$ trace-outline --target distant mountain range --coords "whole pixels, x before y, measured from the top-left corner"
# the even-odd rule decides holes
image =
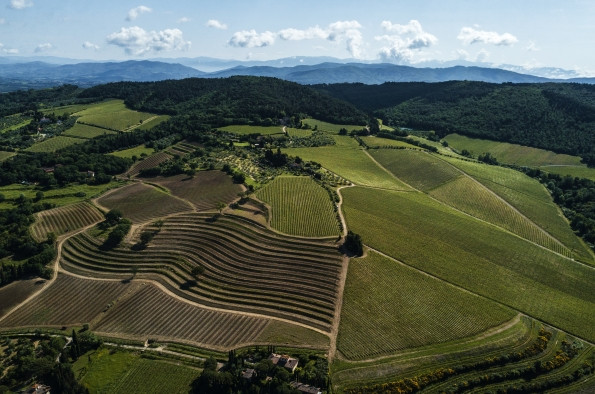
[[[18,62],[18,58],[0,57],[0,91],[4,92],[21,89],[49,87],[64,84],[74,84],[83,87],[118,81],[153,81],[194,77],[211,78],[223,78],[236,75],[264,76],[278,78],[303,84],[348,83],[380,84],[387,82],[442,82],[452,80],[480,81],[494,83],[529,83],[558,82],[595,83],[595,78],[585,78],[555,79],[496,68],[473,66],[427,67],[423,68],[382,63],[351,63],[345,60],[323,57],[301,57],[281,59],[273,61],[248,61],[222,60],[205,57],[115,62],[88,62],[73,63],[73,59],[50,58],[45,61],[40,61],[35,58],[24,58],[25,62]],[[550,69],[555,71],[560,76],[564,70]],[[200,71],[199,67],[210,70],[210,72]]]

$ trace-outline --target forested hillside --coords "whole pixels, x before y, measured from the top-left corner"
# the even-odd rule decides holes
[[[581,156],[586,163],[595,166],[595,86],[582,84],[492,84],[479,82],[453,81],[441,83],[387,83],[380,85],[349,84],[321,85],[316,87],[338,98],[343,99],[366,111],[372,111],[388,125],[436,131],[441,137],[454,132],[469,136],[509,142]]]
[[[274,78],[242,77],[234,77],[225,79],[201,79],[195,78],[176,81],[172,80],[150,83],[133,83],[125,82],[102,85],[88,89],[81,94],[80,98],[119,98],[125,100],[127,107],[137,110],[173,115],[182,114],[213,126],[218,126],[237,123],[242,124],[251,123],[261,125],[269,125],[278,124],[278,119],[284,119],[290,123],[298,122],[297,116],[302,113],[324,121],[352,124],[365,124],[368,119],[363,112],[346,103],[322,94],[308,87]]]

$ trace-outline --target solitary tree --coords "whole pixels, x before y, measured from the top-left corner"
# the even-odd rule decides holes
[[[356,234],[351,231],[349,231],[346,237],[345,241],[342,245],[346,252],[355,256],[363,256],[363,245],[361,237],[359,234]]]
[[[216,205],[216,208],[219,212],[221,214],[223,209],[225,209],[227,205],[226,204],[222,202],[218,202]]]

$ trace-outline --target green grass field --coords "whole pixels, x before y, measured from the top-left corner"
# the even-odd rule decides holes
[[[169,120],[170,116],[168,115],[158,115],[145,121],[141,124],[136,127],[137,130],[148,130],[159,124],[168,120]]]
[[[306,119],[302,119],[302,124],[308,124],[313,130],[316,125],[319,131],[320,130],[332,133],[338,134],[341,128],[345,128],[349,132],[353,130],[359,130],[363,129],[367,125],[358,125],[338,124],[334,124],[314,119],[310,118]]]
[[[123,158],[131,158],[135,155],[139,159],[143,153],[148,156],[155,152],[153,148],[148,148],[143,145],[139,145],[139,146],[132,148],[117,151],[110,153],[111,155]]]
[[[564,154],[558,154],[550,151],[503,142],[499,142],[472,138],[456,134],[450,134],[444,138],[449,144],[452,147],[459,151],[465,149],[475,156],[488,152],[497,158],[500,163],[513,164],[521,166],[538,167],[548,165],[566,165],[581,166],[581,158],[577,156],[573,156]]]
[[[102,348],[92,351],[79,358],[73,365],[73,370],[80,383],[92,393],[189,393],[192,381],[200,375],[200,370],[186,366],[162,361],[142,358],[138,353],[123,351],[112,351],[107,348]]]
[[[84,184],[67,186],[65,188],[42,191],[45,195],[41,202],[50,202],[56,204],[56,206],[62,206],[84,201],[92,197],[97,196],[110,189],[123,185],[122,182],[113,181],[107,184],[97,185],[90,185]],[[22,194],[27,198],[33,199],[39,190],[32,185],[27,185],[14,184],[0,187],[0,193],[4,195],[7,200],[13,200],[17,198]],[[84,195],[76,196],[80,193],[84,193]],[[5,202],[11,206],[9,201]]]
[[[382,138],[374,136],[365,136],[360,138],[371,148],[394,147],[399,147],[411,149],[421,149],[405,142],[390,139],[386,138]]]
[[[453,210],[421,193],[404,193],[355,187],[343,189],[344,210],[349,228],[362,236],[365,243],[407,264],[476,293],[485,296],[591,341],[595,339],[595,316],[584,312],[592,309],[595,297],[592,284],[595,280],[595,271],[591,268],[562,257],[487,224]]]
[[[434,156],[425,152],[410,150],[390,150],[378,149],[370,152],[373,157],[384,167],[397,177],[413,187],[417,189],[425,192],[429,191],[462,175],[461,172],[454,167],[446,164]]]
[[[110,100],[99,103],[88,105],[87,108],[76,113],[79,117],[78,121],[85,124],[103,127],[114,130],[124,131],[135,126],[141,125],[145,120],[152,119],[157,115],[142,112],[134,111],[127,108],[122,100]]]
[[[256,193],[257,197],[272,207],[271,218],[271,226],[282,232],[293,235],[318,237],[323,236],[335,236],[339,234],[338,222],[328,193],[309,177],[279,176]]]
[[[365,151],[361,149],[355,140],[346,136],[335,136],[338,145],[310,148],[297,148],[285,149],[284,152],[294,156],[299,156],[304,160],[317,162],[329,170],[358,185],[397,190],[411,190],[407,185],[395,178],[385,171],[366,155]]]
[[[511,169],[479,163],[454,159],[455,158],[441,157],[450,163],[472,176],[512,205],[532,221],[568,247],[581,260],[590,264],[595,264],[595,258],[587,246],[574,234],[560,209],[553,201],[547,190],[536,180],[531,178],[520,172]]]
[[[283,134],[283,126],[262,126],[240,125],[229,125],[231,126],[220,127],[219,130],[228,132],[240,135],[257,134],[266,135]]]
[[[0,151],[0,162],[2,162],[15,155],[17,154],[14,152],[10,152]]]
[[[57,116],[62,116],[60,115],[68,114],[72,115],[98,104],[74,104],[70,105],[55,107],[47,107],[42,109],[43,114],[49,114],[53,113]]]
[[[73,127],[61,134],[64,136],[68,136],[73,137],[84,138],[88,139],[110,134],[115,134],[115,132],[113,131],[78,123],[75,123]]]
[[[80,138],[76,138],[65,136],[56,136],[58,137],[53,137],[34,144],[25,150],[31,152],[54,152],[72,145],[82,143],[86,141]]]
[[[556,174],[563,176],[568,175],[573,177],[586,178],[595,181],[595,168],[592,168],[584,166],[543,166],[538,169],[549,173]]]
[[[338,350],[350,360],[356,360],[392,354],[406,349],[455,340],[477,334],[513,318],[514,312],[496,303],[460,290],[449,284],[428,276],[418,271],[370,251],[367,257],[351,260],[345,289],[338,340]]]

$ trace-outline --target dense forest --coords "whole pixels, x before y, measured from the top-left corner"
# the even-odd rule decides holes
[[[183,115],[215,127],[231,124],[277,125],[280,119],[291,125],[298,125],[300,116],[307,115],[328,122],[365,125],[368,120],[366,114],[348,103],[327,96],[308,87],[274,78],[244,77],[232,77],[225,79],[202,79],[196,78],[144,83],[121,82],[97,86],[84,91],[78,97],[95,99],[110,98],[119,98],[125,100],[126,105],[132,109],[170,115]]]
[[[342,100],[346,100],[362,110],[372,112],[388,125],[435,131],[441,137],[453,133],[499,141],[503,141],[581,156],[585,163],[595,166],[595,85],[554,83],[536,84],[493,84],[480,82],[453,81],[441,83],[387,83],[380,85],[349,84],[319,85],[316,88]]]

